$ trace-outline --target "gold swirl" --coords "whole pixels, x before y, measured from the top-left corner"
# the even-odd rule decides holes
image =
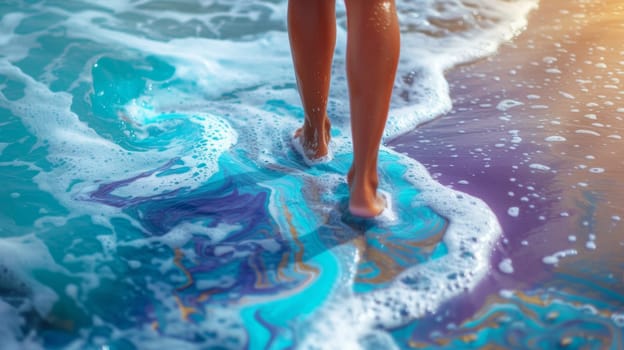
[[[282,258],[278,266],[277,271],[277,276],[278,280],[288,282],[293,280],[292,278],[286,275],[285,270],[285,269],[288,265],[288,263],[290,259],[290,251],[289,253],[288,251],[283,253]]]
[[[270,287],[266,270],[265,266],[258,266],[258,264],[262,264],[262,261],[256,261],[252,255],[248,259],[248,263],[251,268],[255,274],[255,279],[254,288],[258,289],[262,289]]]
[[[545,327],[549,324],[557,324],[557,320],[561,315],[556,311],[550,311],[543,317],[536,311],[531,310],[531,306],[544,310],[562,301],[561,296],[530,295],[520,291],[515,291],[513,299],[503,298],[498,295],[492,295],[487,298],[482,308],[471,317],[463,322],[453,333],[443,337],[437,337],[430,342],[411,340],[407,344],[412,348],[424,348],[429,347],[434,343],[440,346],[448,346],[455,342],[461,341],[465,344],[474,343],[478,338],[479,332],[486,329],[499,329],[506,323],[505,319],[509,316],[504,310],[492,311],[492,306],[510,304],[516,307],[518,312],[528,319],[532,319],[541,327]],[[613,327],[607,327],[612,330],[607,334],[599,334],[594,332],[582,333],[572,329],[561,334],[558,342],[559,346],[564,348],[571,345],[575,338],[593,339],[599,341],[605,349],[621,341],[621,337],[614,337]],[[542,335],[538,334],[534,336],[528,335],[530,339],[507,337],[503,344],[489,344],[485,345],[479,349],[496,350],[510,348],[539,348]],[[609,323],[609,319],[614,313],[596,308],[596,316],[604,317],[602,321],[594,320],[594,322],[604,322]],[[588,304],[575,301],[565,303],[571,307],[580,308]],[[523,340],[526,344],[520,344]]]
[[[180,298],[176,294],[175,299],[176,303],[180,311],[183,320],[189,321],[189,315],[196,313],[198,313],[197,309],[196,309],[192,307],[188,307],[183,304]]]
[[[178,248],[175,248],[174,264],[181,270],[186,277],[187,278],[187,282],[183,285],[176,288],[176,290],[180,291],[185,289],[189,287],[193,284],[194,281],[192,276],[190,272],[185,268],[181,261],[184,257],[184,253]]]
[[[319,269],[303,262],[303,257],[305,250],[303,243],[299,240],[299,234],[293,223],[292,214],[286,206],[282,206],[289,228],[289,232],[293,238],[298,249],[295,255],[295,265],[298,271],[306,273],[309,277],[318,276],[319,272]]]
[[[392,235],[372,236],[358,236],[353,242],[358,252],[359,258],[358,273],[356,279],[356,283],[382,284],[392,280],[409,266],[419,263],[418,256],[422,256],[423,253],[430,253],[441,240],[446,229],[446,222],[443,228],[435,235],[422,240],[392,240]],[[367,244],[367,239],[376,239],[378,240],[381,249],[372,244]],[[371,264],[377,267],[378,272],[374,277],[367,276],[375,271]]]

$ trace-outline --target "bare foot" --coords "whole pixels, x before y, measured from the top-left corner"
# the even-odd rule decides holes
[[[387,202],[384,196],[380,195],[377,191],[377,182],[375,181],[370,182],[366,185],[362,186],[353,183],[353,172],[350,170],[347,176],[350,190],[349,207],[350,213],[355,216],[367,218],[371,218],[380,215],[387,206]]]
[[[352,215],[365,218],[370,218],[375,217],[381,214],[387,206],[387,203],[385,198],[377,193],[374,195],[367,196],[363,196],[357,195],[352,191],[349,202],[349,210]]]
[[[302,127],[296,130],[293,137],[294,141],[298,142],[302,149],[296,149],[308,160],[313,161],[322,159],[324,157],[328,156],[329,152],[330,130],[331,125],[328,118],[325,118],[324,125],[317,129],[311,126],[307,123]]]

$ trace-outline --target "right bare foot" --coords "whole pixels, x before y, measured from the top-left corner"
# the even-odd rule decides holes
[[[359,193],[352,188],[349,201],[349,210],[352,215],[360,217],[369,218],[375,217],[381,214],[387,206],[387,202],[385,198],[376,192],[372,193]]]
[[[299,143],[302,149],[297,151],[303,151],[302,156],[312,161],[321,159],[329,154],[330,129],[331,125],[327,116],[323,124],[320,128],[315,128],[307,123],[302,127],[296,130],[293,137],[294,140]]]
[[[352,215],[360,217],[369,218],[379,216],[387,206],[387,200],[377,192],[378,181],[376,177],[368,181],[361,181],[362,185],[359,183],[354,183],[354,171],[352,167],[347,176],[347,181],[349,185],[350,192],[349,205],[349,210]]]

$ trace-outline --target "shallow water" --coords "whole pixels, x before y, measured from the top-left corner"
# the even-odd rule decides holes
[[[486,296],[499,294],[500,288],[481,293],[491,280],[491,266],[498,267],[500,234],[509,234],[498,203],[479,192],[459,193],[434,181],[414,156],[433,169],[425,156],[397,148],[398,136],[452,108],[445,69],[488,55],[521,30],[536,1],[406,1],[399,4],[404,47],[385,141],[394,148],[382,147],[380,161],[382,188],[390,195],[392,208],[378,220],[358,220],[345,213],[347,190],[344,177],[351,159],[344,68],[344,8],[338,3],[339,30],[330,104],[333,160],[309,167],[290,146],[291,133],[302,123],[302,113],[295,86],[285,28],[285,1],[149,1],[94,4],[78,1],[11,1],[0,4],[0,164],[1,168],[0,279],[0,334],[7,348],[309,348],[385,348],[434,347],[432,339],[451,348],[498,344],[514,346],[525,339],[513,334],[549,330],[545,325],[531,321],[554,310],[565,316],[552,321],[553,327],[563,327],[582,312],[575,304],[538,303],[521,291],[501,293],[486,304],[526,323],[508,322],[496,333],[487,329],[466,343],[467,324],[455,330],[451,325],[467,315],[450,315],[448,306],[461,299],[478,308]],[[608,316],[595,315],[616,348],[621,315],[607,306]],[[475,323],[487,324],[490,311],[473,314]],[[514,256],[501,269],[522,271]],[[565,287],[550,291],[551,299],[565,298]],[[544,162],[535,162],[534,171],[544,171]],[[525,209],[516,204],[518,217],[525,218]],[[409,148],[419,144],[410,134]],[[493,110],[516,108],[513,103]],[[590,323],[580,323],[580,328],[590,330]]]
[[[501,223],[503,234],[491,257],[492,270],[470,297],[452,303],[448,308],[452,311],[428,331],[412,333],[425,344],[431,344],[430,333],[452,342],[446,334],[448,321],[456,323],[455,337],[492,332],[514,334],[513,342],[494,342],[505,347],[526,348],[557,348],[569,343],[572,348],[619,349],[622,345],[621,313],[624,308],[624,280],[622,275],[624,240],[621,227],[624,165],[620,155],[622,128],[622,51],[619,42],[623,28],[620,20],[624,6],[621,1],[576,1],[563,3],[544,3],[530,17],[528,30],[501,48],[497,54],[474,64],[460,67],[449,75],[454,107],[448,114],[391,143],[397,151],[406,152],[420,160],[440,182],[479,197],[489,204]],[[521,293],[505,301],[489,296],[502,289]],[[499,330],[488,315],[505,318],[508,323]],[[536,322],[524,320],[522,315],[529,317],[530,309]]]

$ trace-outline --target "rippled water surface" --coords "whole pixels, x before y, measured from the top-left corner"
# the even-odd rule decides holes
[[[232,349],[343,348],[548,348],[553,345],[616,349],[622,345],[622,293],[607,283],[623,284],[616,272],[600,272],[603,289],[589,286],[586,294],[571,286],[583,282],[578,268],[565,283],[566,261],[587,259],[581,248],[569,245],[573,237],[589,249],[611,245],[612,270],[621,269],[621,237],[617,238],[620,209],[606,210],[598,204],[613,182],[596,189],[594,177],[622,166],[620,159],[588,151],[572,172],[565,163],[571,147],[556,149],[570,141],[580,148],[599,148],[585,137],[600,137],[607,142],[619,142],[619,70],[578,76],[567,84],[548,85],[562,75],[564,56],[542,55],[536,63],[518,63],[502,82],[523,86],[524,96],[516,97],[511,89],[487,94],[499,87],[478,71],[479,63],[454,70],[464,75],[458,80],[444,78],[447,69],[480,59],[492,60],[498,47],[523,31],[536,0],[401,1],[402,54],[388,126],[380,156],[381,187],[389,195],[391,206],[378,220],[360,220],[346,214],[347,188],[344,177],[352,159],[344,65],[344,7],[337,3],[339,28],[330,102],[333,160],[308,167],[290,145],[291,134],[304,120],[293,75],[285,23],[286,1],[114,1],[95,4],[88,1],[6,1],[0,4],[0,273],[0,336],[6,349],[39,348],[103,349],[164,348]],[[543,203],[567,202],[608,217],[604,223],[587,214],[564,233],[559,221],[583,213],[562,209],[558,217]],[[539,41],[560,48],[572,40],[558,25],[549,38]],[[581,1],[580,9],[553,8],[579,22],[586,5]],[[588,57],[595,70],[622,64]],[[534,122],[511,126],[521,109]],[[581,99],[575,84],[592,92],[597,101]],[[602,100],[609,100],[614,119],[603,118]],[[614,190],[607,204],[617,209],[623,201]],[[569,108],[580,117],[571,119],[553,112]],[[520,190],[497,184],[498,180],[522,185]],[[541,68],[536,82],[525,71]],[[413,133],[412,128],[447,113]],[[485,110],[482,120],[461,113],[480,113]],[[616,145],[607,144],[604,153],[615,152]],[[591,89],[597,79],[605,92]],[[568,171],[575,180],[558,180]],[[611,42],[594,51],[611,50]],[[542,233],[551,229],[558,234],[547,237]],[[577,228],[589,227],[582,237]],[[519,248],[534,248],[529,255]],[[552,182],[565,185],[539,187]]]

